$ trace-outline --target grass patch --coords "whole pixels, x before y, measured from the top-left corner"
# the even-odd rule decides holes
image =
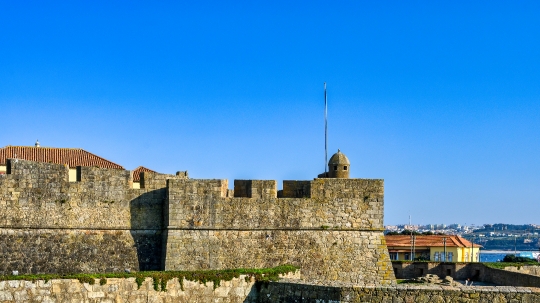
[[[105,284],[107,278],[134,278],[139,288],[146,278],[152,278],[153,282],[153,288],[157,291],[165,291],[167,283],[170,279],[178,278],[182,289],[184,291],[183,280],[195,281],[206,285],[207,282],[213,282],[214,289],[220,286],[221,281],[229,281],[242,275],[247,275],[246,280],[253,278],[257,282],[262,282],[277,281],[280,274],[285,274],[295,272],[298,268],[291,265],[283,265],[272,268],[258,269],[236,269],[216,270],[194,271],[146,271],[131,273],[114,273],[92,274],[47,274],[25,275],[8,275],[0,276],[0,281],[17,280],[34,281],[43,280],[46,282],[53,279],[75,279],[83,283],[94,285],[98,279],[101,286]]]
[[[536,262],[484,262],[483,264],[488,267],[498,269],[503,269],[507,267],[513,266],[518,268],[518,269],[522,267],[523,266],[539,266],[540,264],[540,263]]]

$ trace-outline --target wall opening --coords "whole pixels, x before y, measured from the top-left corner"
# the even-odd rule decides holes
[[[6,174],[11,174],[12,172],[11,173],[12,169],[12,160],[10,159],[7,160],[6,170]]]
[[[77,166],[76,169],[76,182],[80,182],[82,178],[82,168],[81,166]]]

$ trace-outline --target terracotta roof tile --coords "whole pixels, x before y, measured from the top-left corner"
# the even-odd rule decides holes
[[[7,146],[0,149],[0,165],[6,165],[6,159],[15,158],[38,162],[50,162],[58,164],[67,164],[70,168],[74,168],[78,166],[97,166],[103,168],[124,169],[122,166],[86,151],[82,149],[74,148],[57,148],[43,147],[21,146]]]
[[[447,237],[446,246],[449,247],[471,247],[471,242],[459,236],[455,235],[416,235],[415,246],[438,247],[444,247],[443,238]],[[385,235],[386,243],[388,247],[411,247],[411,235]],[[482,246],[474,243],[474,247],[480,247]]]
[[[133,182],[140,182],[140,173],[143,172],[147,172],[158,173],[154,171],[145,167],[141,166],[140,166],[133,170]]]

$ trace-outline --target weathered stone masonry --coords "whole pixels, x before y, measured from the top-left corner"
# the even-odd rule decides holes
[[[106,272],[132,270],[161,269],[162,255],[163,202],[166,197],[166,179],[180,177],[168,175],[144,174],[145,186],[141,189],[132,189],[130,171],[87,167],[78,167],[78,182],[68,182],[68,168],[62,165],[18,160],[8,160],[8,174],[0,176],[0,274],[10,273],[14,270],[24,273]]]
[[[330,303],[387,302],[458,303],[540,303],[540,289],[513,287],[456,287],[400,285],[396,286],[362,287],[347,285],[321,286],[317,284],[277,282],[262,284],[247,280],[244,275],[230,281],[222,281],[220,286],[214,289],[212,281],[205,284],[183,280],[183,291],[177,278],[167,282],[167,291],[154,291],[152,279],[147,278],[138,289],[135,278],[121,279],[107,279],[106,284],[101,285],[97,279],[93,285],[69,279],[29,282],[31,281],[0,281],[0,302],[35,303],[77,302],[84,303],[108,303],[112,302],[141,303],[155,302],[172,303],[212,303],[216,302],[231,303],[264,303],[287,302]]]
[[[219,269],[241,267],[271,267],[287,263],[300,266],[303,278],[310,281],[325,280],[350,282],[367,285],[384,285],[394,283],[394,276],[383,236],[383,212],[384,188],[382,180],[360,179],[316,179],[312,181],[284,181],[283,190],[278,192],[275,180],[235,180],[234,190],[229,190],[227,180],[201,180],[187,179],[186,175],[164,175],[144,172],[141,176],[141,189],[133,189],[131,172],[125,170],[84,167],[77,167],[77,182],[69,182],[67,166],[9,159],[7,174],[0,177],[0,274],[17,270],[21,273],[105,272],[158,269],[176,270]]]
[[[185,180],[168,180],[168,195],[166,213],[168,219],[165,266],[165,270],[194,269],[219,269],[243,267],[271,267],[286,263],[300,266],[304,280],[346,281],[361,284],[381,285],[394,283],[394,277],[383,235],[383,200],[384,192],[382,180],[351,179],[316,179],[310,182],[284,181],[284,190],[277,199],[276,181],[235,180],[234,197],[228,189],[227,180]],[[290,188],[303,188],[301,192]]]

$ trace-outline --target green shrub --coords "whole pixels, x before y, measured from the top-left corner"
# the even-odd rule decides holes
[[[535,259],[525,257],[517,256],[516,256],[512,254],[508,254],[503,258],[502,262],[511,262],[515,263],[530,262],[537,262],[537,260]]]

